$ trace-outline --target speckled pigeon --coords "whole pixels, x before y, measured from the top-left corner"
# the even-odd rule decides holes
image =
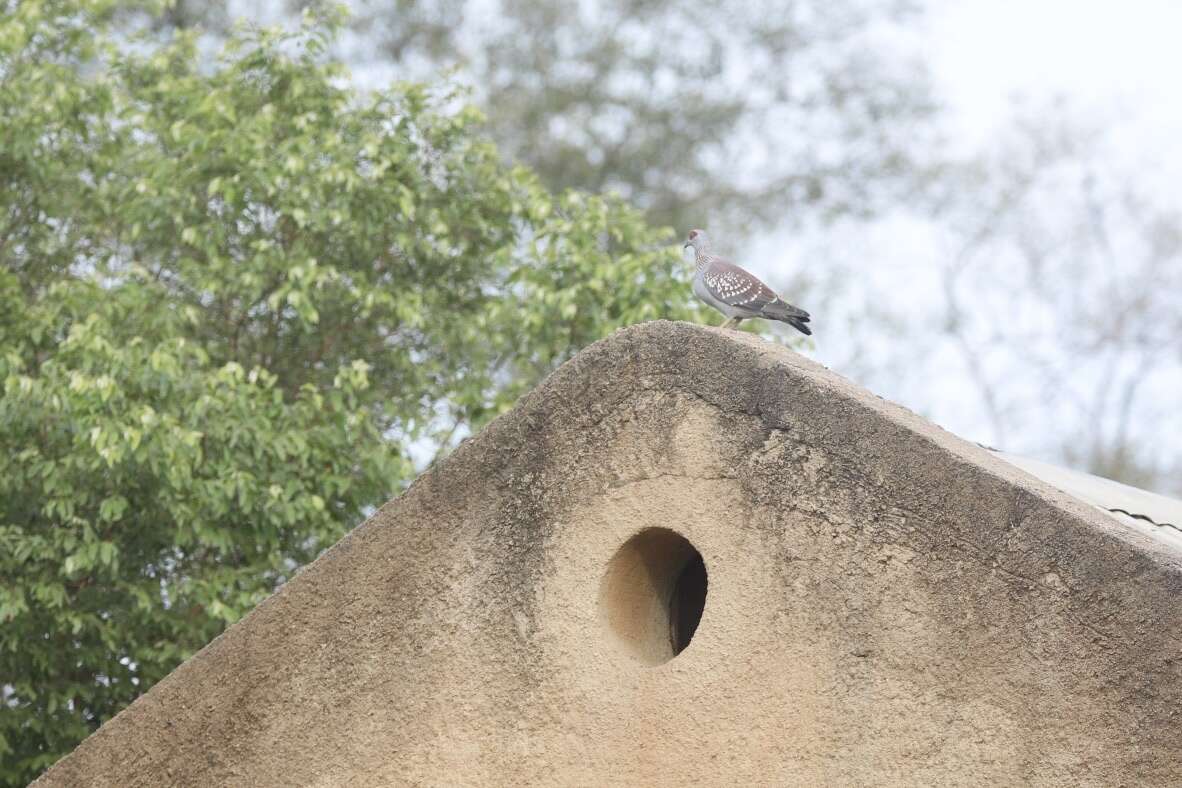
[[[729,318],[721,327],[734,328],[744,319],[763,318],[785,322],[806,335],[813,333],[807,324],[810,319],[809,313],[787,303],[762,281],[736,264],[711,254],[708,240],[704,231],[696,229],[690,231],[684,247],[694,247],[697,272],[693,280],[693,292],[700,300],[716,309]]]

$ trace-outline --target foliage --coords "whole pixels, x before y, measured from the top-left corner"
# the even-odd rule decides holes
[[[939,123],[958,113],[941,111],[923,60],[922,4],[909,0],[676,0],[659,4],[641,0],[501,0],[349,0],[355,15],[347,56],[370,73],[392,68],[424,74],[451,67],[473,85],[501,150],[534,168],[547,184],[619,190],[657,221],[681,228],[705,225],[734,250],[743,223],[775,232],[780,276],[765,262],[764,272],[824,319],[824,353],[832,367],[978,438],[1140,485],[1182,492],[1182,455],[1157,438],[1180,412],[1166,394],[1178,379],[1175,227],[1179,208],[1160,155],[1130,156],[1137,147],[1115,141],[1134,127],[1126,106],[1063,117],[1059,100],[1021,109],[975,143],[962,129],[946,127],[947,145],[938,141]],[[178,0],[168,24],[222,30],[232,12],[259,13],[259,5],[228,0]],[[943,385],[933,387],[914,365],[931,361]],[[322,0],[285,0],[290,9]]]
[[[0,460],[0,783],[21,785],[254,605],[411,477],[410,446],[480,426],[575,350],[620,326],[653,317],[694,317],[678,254],[637,213],[617,201],[576,193],[552,195],[527,171],[504,167],[496,150],[478,137],[479,117],[449,90],[406,84],[365,96],[349,89],[342,68],[323,57],[339,19],[310,15],[299,33],[235,32],[214,63],[202,57],[192,36],[156,48],[103,35],[112,3],[28,0],[10,6],[0,23]]]
[[[918,14],[909,0],[684,0],[656,3],[646,0],[504,0],[497,22],[478,32],[461,30],[453,42],[490,118],[492,133],[502,149],[533,168],[549,185],[616,191],[645,208],[651,220],[682,229],[721,224],[734,230],[751,223],[782,228],[877,212],[917,184],[915,160],[932,107],[924,65],[903,53],[901,27]],[[376,13],[389,5],[385,0],[359,0],[359,5]]]
[[[915,0],[680,0],[655,4],[649,0],[506,0],[492,4],[470,0],[349,0],[353,35],[343,55],[365,69],[409,71],[424,78],[452,68],[470,85],[489,119],[488,130],[502,152],[533,169],[549,187],[615,191],[644,208],[651,221],[675,227],[809,224],[874,213],[914,190],[922,174],[915,157],[931,144],[934,107],[928,74],[909,35],[920,12]],[[202,3],[178,0],[168,22],[219,32],[233,12],[259,13],[258,6],[219,0]],[[326,0],[284,0],[289,9],[323,6]]]

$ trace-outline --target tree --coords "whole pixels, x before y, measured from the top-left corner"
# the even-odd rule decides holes
[[[972,381],[996,442],[1013,450],[1046,454],[1087,471],[1136,485],[1179,491],[1176,470],[1182,467],[1182,453],[1159,437],[1182,428],[1172,389],[1182,369],[1178,338],[1182,333],[1182,213],[1167,192],[1154,192],[1148,172],[1128,172],[1099,126],[1081,118],[1063,105],[1019,114],[1008,134],[976,161],[951,173],[942,209],[948,251],[942,270],[944,308],[939,321]]]
[[[917,136],[932,111],[924,66],[898,46],[902,27],[919,14],[913,4],[896,0],[804,2],[734,2],[603,0],[590,5],[572,0],[505,0],[494,22],[458,29],[450,50],[489,114],[493,134],[501,149],[536,170],[548,185],[618,192],[645,208],[652,221],[685,230],[707,224],[780,226],[872,212],[915,185],[913,156]],[[401,63],[410,63],[415,47],[401,44],[407,30],[385,2],[365,0],[359,18],[390,19],[387,52]],[[480,19],[468,2],[466,18]]]
[[[913,0],[749,0],[653,2],[649,0],[499,0],[350,0],[352,36],[340,52],[363,71],[429,78],[453,69],[489,118],[487,131],[509,159],[531,167],[549,188],[616,192],[643,208],[652,223],[679,228],[723,224],[733,229],[825,222],[837,217],[870,215],[913,191],[919,181],[916,155],[931,143],[935,107],[926,66],[912,37],[921,6]],[[169,22],[224,31],[228,2],[179,3]],[[286,0],[288,9],[319,7],[332,0]]]
[[[9,8],[0,23],[0,492],[0,783],[23,784],[263,598],[413,476],[409,445],[480,426],[577,349],[620,326],[648,318],[695,316],[675,246],[623,203],[575,192],[552,195],[527,170],[505,167],[496,149],[480,139],[478,113],[459,105],[454,90],[407,84],[363,96],[348,87],[342,68],[324,57],[339,19],[316,15],[297,33],[235,33],[214,64],[200,57],[191,35],[161,47],[113,45],[105,31],[114,3],[28,0]]]
[[[1065,103],[1019,105],[988,143],[931,161],[932,179],[922,199],[900,204],[869,222],[841,219],[821,233],[792,233],[790,248],[822,329],[817,336],[826,364],[961,434],[994,446],[1166,493],[1182,493],[1182,452],[1163,436],[1182,430],[1182,416],[1172,395],[1182,374],[1182,209],[1156,150],[1142,162],[1131,160],[1118,117],[1085,117]]]
[[[1040,457],[1138,486],[1177,493],[1182,454],[1163,436],[1182,429],[1182,418],[1171,394],[1182,371],[1179,337],[1182,333],[1182,212],[1169,188],[1153,189],[1156,174],[1139,165],[1130,168],[1127,149],[1113,139],[1118,123],[1084,119],[1065,104],[1022,106],[983,150],[970,150],[939,165],[925,204],[903,205],[868,228],[839,224],[840,245],[823,240],[800,256],[828,254],[827,265],[814,269],[810,290],[824,304],[830,364],[887,397],[901,401],[959,433],[1012,452]]]

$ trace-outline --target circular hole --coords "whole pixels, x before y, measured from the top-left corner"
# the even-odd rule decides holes
[[[636,658],[650,665],[656,665],[670,660],[688,646],[699,624],[704,608],[708,585],[707,572],[702,556],[688,540],[670,529],[649,528],[631,537],[613,556],[602,579],[599,598],[599,608],[608,628],[622,646]]]

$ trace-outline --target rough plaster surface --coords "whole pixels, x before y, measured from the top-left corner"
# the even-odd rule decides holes
[[[660,322],[628,328],[588,349],[286,585],[283,589],[107,724],[43,777],[41,786],[280,785],[874,785],[899,784],[1178,785],[1182,780],[1182,556],[790,351],[738,333]],[[622,648],[598,609],[600,583],[610,558],[636,531],[653,526],[674,529],[701,551],[710,576],[705,612],[690,647],[664,665],[648,666]]]

